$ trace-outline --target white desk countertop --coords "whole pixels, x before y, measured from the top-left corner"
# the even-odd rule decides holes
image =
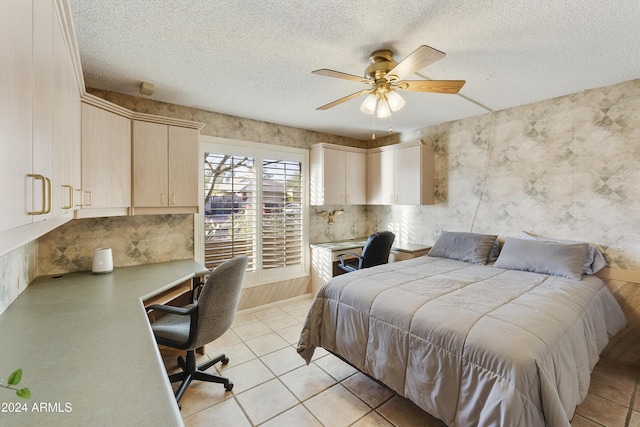
[[[142,301],[193,277],[206,274],[207,270],[193,259],[113,269],[113,273],[100,275],[83,272],[37,278],[0,316],[0,376],[5,384],[8,376],[16,369],[23,368],[23,377],[18,387],[28,387],[32,393],[30,399],[19,399],[12,390],[0,389],[0,425],[92,426],[97,425],[122,426],[182,426],[183,422],[147,319]]]
[[[314,243],[310,245],[315,248],[326,249],[334,252],[339,251],[347,251],[351,249],[359,248],[363,247],[367,240],[366,236],[365,238],[354,239],[331,242],[319,243]],[[395,240],[392,245],[392,250],[402,252],[411,252],[430,249],[431,245],[425,245],[399,241]]]

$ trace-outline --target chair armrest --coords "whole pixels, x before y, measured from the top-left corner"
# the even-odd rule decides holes
[[[202,282],[202,281],[194,285],[192,292],[192,303],[196,303],[202,289],[205,284],[205,282]]]
[[[146,308],[146,311],[154,310],[158,311],[172,314],[185,315],[191,315],[195,310],[197,306],[193,305],[189,308],[178,307],[158,304],[154,304]]]
[[[337,255],[338,259],[339,259],[340,263],[344,264],[343,256],[347,255],[351,255],[352,257],[357,258],[361,263],[362,257],[357,254],[350,252],[345,252]]]

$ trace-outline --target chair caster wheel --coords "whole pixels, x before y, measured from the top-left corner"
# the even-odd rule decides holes
[[[222,365],[226,365],[228,364],[230,359],[228,357],[224,357],[221,361]]]
[[[231,391],[233,389],[234,385],[230,380],[227,385],[226,383],[225,387],[224,385],[226,391]]]

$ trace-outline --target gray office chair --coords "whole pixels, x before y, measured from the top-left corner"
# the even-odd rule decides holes
[[[169,376],[170,383],[182,381],[175,395],[178,403],[192,380],[198,380],[221,383],[228,392],[233,388],[233,384],[229,379],[204,372],[220,360],[224,366],[230,360],[223,354],[197,366],[195,350],[215,340],[225,333],[232,324],[238,305],[242,285],[248,262],[247,256],[239,256],[221,264],[212,271],[194,302],[184,307],[176,307],[164,305],[151,305],[146,309],[168,313],[151,325],[157,343],[163,345],[187,351],[186,361],[181,355],[178,359],[178,365],[182,368],[181,372]]]
[[[395,238],[395,234],[390,231],[383,231],[370,235],[362,250],[360,255],[350,252],[345,252],[338,255],[339,262],[338,267],[344,271],[349,272],[388,263],[388,259],[393,242]]]

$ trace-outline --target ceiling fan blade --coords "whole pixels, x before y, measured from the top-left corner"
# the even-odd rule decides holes
[[[387,73],[387,77],[395,76],[399,80],[416,72],[437,61],[445,57],[445,53],[426,45],[423,45],[419,47],[391,70]]]
[[[421,92],[430,92],[448,94],[457,94],[459,91],[466,82],[465,80],[404,80],[393,86],[403,90]]]
[[[339,78],[343,79],[357,82],[362,83],[368,83],[369,81],[367,78],[345,73],[327,69],[320,69],[318,70],[312,71],[312,73],[325,76]]]
[[[327,104],[320,107],[316,108],[316,110],[326,110],[333,107],[350,100],[362,94],[369,93],[370,91],[369,89],[365,89],[354,93]]]

